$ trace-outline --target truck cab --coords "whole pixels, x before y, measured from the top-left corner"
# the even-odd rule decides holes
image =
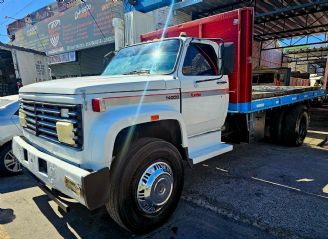
[[[221,142],[221,129],[227,116],[229,100],[229,80],[227,75],[232,67],[223,63],[231,61],[233,52],[231,46],[227,48],[221,39],[210,40],[182,36],[145,42],[124,48],[118,51],[110,62],[101,76],[66,79],[33,84],[22,88],[20,92],[21,107],[19,115],[24,132],[24,137],[15,137],[13,141],[13,152],[22,164],[40,181],[45,185],[44,189],[56,197],[58,191],[80,202],[91,210],[106,204],[108,212],[118,224],[130,231],[139,232],[149,231],[163,223],[175,208],[183,187],[183,160],[191,165],[232,150],[232,146]]]
[[[181,113],[185,123],[188,137],[190,137],[211,131],[217,130],[221,128],[225,120],[227,114],[229,101],[228,96],[229,90],[228,76],[222,74],[221,57],[219,57],[220,50],[220,45],[210,40],[184,37],[177,38],[165,39],[161,41],[156,41],[148,42],[125,48],[118,52],[116,56],[106,69],[103,74],[108,76],[123,75],[142,75],[155,76],[162,75],[169,76],[173,79],[165,82],[167,90],[179,89],[182,94],[180,98],[178,90],[165,98],[169,101],[175,101],[174,108]],[[180,99],[180,102],[176,100]]]

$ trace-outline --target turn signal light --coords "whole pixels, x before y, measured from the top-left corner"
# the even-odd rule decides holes
[[[160,115],[151,115],[150,119],[151,117],[151,121],[158,121],[160,117],[158,116]]]
[[[92,100],[92,108],[94,112],[104,112],[106,109],[106,105],[104,100],[99,98],[95,98],[93,99]]]

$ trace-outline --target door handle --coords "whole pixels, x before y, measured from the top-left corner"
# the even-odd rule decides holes
[[[220,84],[226,84],[228,82],[226,81],[218,81],[215,83]]]

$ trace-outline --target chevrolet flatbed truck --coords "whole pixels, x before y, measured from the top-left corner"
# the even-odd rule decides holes
[[[142,43],[123,48],[116,53],[101,76],[65,79],[34,84],[20,89],[20,120],[25,136],[13,138],[13,152],[23,166],[41,182],[43,189],[64,209],[68,209],[59,195],[64,195],[73,198],[91,210],[105,205],[112,218],[122,227],[136,233],[148,232],[161,225],[167,220],[176,207],[182,191],[184,178],[183,160],[192,165],[233,150],[233,146],[221,141],[222,137],[249,142],[256,138],[271,137],[274,141],[293,146],[301,145],[306,135],[309,121],[308,105],[311,100],[325,94],[324,90],[311,87],[280,87],[252,88],[252,72],[253,8],[245,8],[197,20],[141,36]]]

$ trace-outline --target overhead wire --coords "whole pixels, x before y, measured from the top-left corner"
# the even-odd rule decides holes
[[[25,8],[32,4],[32,3],[36,1],[34,0],[32,0],[25,5],[19,10],[12,15],[12,17],[18,16],[16,15],[18,14],[24,10],[25,10]],[[5,20],[0,23],[0,25],[4,25],[7,21],[8,23],[8,19]]]

